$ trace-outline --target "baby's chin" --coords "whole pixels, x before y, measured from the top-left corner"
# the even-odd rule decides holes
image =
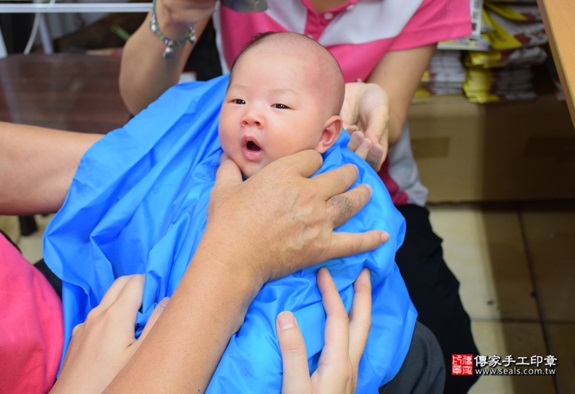
[[[262,165],[254,165],[253,163],[250,165],[241,167],[240,169],[241,171],[243,180],[247,180],[250,177],[254,175],[261,170],[264,166]]]
[[[252,161],[246,160],[241,156],[233,158],[235,157],[229,156],[234,161],[241,171],[243,180],[245,180],[254,175],[262,169],[269,164],[269,160],[264,159],[256,161]]]

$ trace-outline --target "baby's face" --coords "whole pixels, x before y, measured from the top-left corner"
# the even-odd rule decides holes
[[[258,47],[251,49],[236,63],[222,107],[219,124],[219,136],[223,150],[240,168],[245,176],[249,177],[274,160],[307,149],[315,149],[318,145],[327,117],[326,103],[322,103],[320,91],[321,87],[313,76],[315,71],[300,57],[287,55],[279,48],[272,48],[268,45],[263,51]]]

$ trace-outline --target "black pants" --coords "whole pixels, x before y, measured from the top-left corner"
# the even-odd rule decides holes
[[[436,338],[430,330],[417,321],[408,352],[402,366],[395,377],[385,385],[379,389],[379,394],[442,394],[446,376],[444,363],[441,350]]]
[[[459,294],[459,282],[447,266],[443,258],[442,240],[432,231],[428,209],[415,205],[397,207],[406,219],[406,236],[403,244],[396,254],[396,261],[404,279],[411,298],[418,312],[418,320],[433,332],[441,347],[446,369],[445,393],[466,393],[479,377],[475,376],[451,376],[451,362],[452,354],[478,354],[478,350],[474,342],[471,331],[471,323],[469,317],[463,308]]]

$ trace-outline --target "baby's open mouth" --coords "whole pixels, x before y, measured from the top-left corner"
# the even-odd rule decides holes
[[[261,149],[256,143],[252,141],[248,141],[246,147],[248,150],[252,151],[256,151],[256,152],[261,150]]]

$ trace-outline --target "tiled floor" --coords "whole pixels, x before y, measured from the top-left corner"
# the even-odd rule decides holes
[[[436,232],[444,239],[445,260],[462,284],[460,291],[464,305],[472,320],[472,329],[481,355],[512,356],[517,361],[525,357],[554,355],[557,359],[557,376],[482,376],[472,390],[472,394],[493,393],[575,393],[575,308],[572,301],[575,297],[575,201],[561,202],[539,202],[519,203],[438,205],[430,207],[432,223]]]
[[[553,355],[558,359],[556,376],[483,376],[473,388],[471,394],[495,393],[500,394],[522,393],[555,394],[575,393],[575,201],[518,203],[435,205],[430,207],[432,223],[437,234],[444,239],[445,260],[462,284],[460,291],[464,305],[472,319],[472,328],[481,356],[512,356],[517,361],[524,357]],[[41,254],[41,231],[29,236],[20,238],[20,245],[29,261],[37,261]],[[41,230],[50,218],[38,217]]]

